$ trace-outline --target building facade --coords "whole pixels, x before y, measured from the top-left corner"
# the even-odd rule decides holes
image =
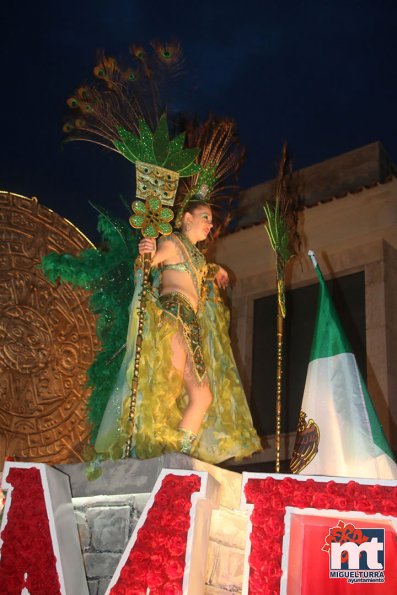
[[[384,429],[393,449],[397,450],[397,185],[396,170],[380,143],[374,143],[294,173],[302,205],[299,215],[299,231],[302,239],[300,252],[288,265],[286,271],[286,290],[298,296],[295,307],[286,314],[296,326],[295,335],[287,350],[288,360],[284,365],[285,382],[291,391],[291,384],[299,384],[298,394],[284,406],[299,412],[308,360],[303,363],[299,337],[310,331],[305,340],[309,346],[316,313],[316,302],[309,299],[309,290],[316,293],[317,279],[307,251],[314,250],[325,278],[341,281],[351,319],[356,317],[357,333],[363,336],[357,342],[363,354],[361,369]],[[260,432],[264,437],[264,453],[258,455],[257,461],[272,461],[275,456],[274,432],[270,430],[265,418],[274,416],[275,393],[269,381],[262,384],[257,370],[268,370],[267,374],[275,374],[268,351],[275,351],[276,338],[270,338],[265,329],[266,339],[258,340],[258,324],[264,326],[269,317],[259,316],[262,306],[266,309],[266,298],[275,295],[275,258],[264,228],[263,204],[273,196],[275,183],[271,181],[244,192],[241,199],[240,223],[236,231],[217,241],[215,260],[232,271],[235,281],[230,296],[232,312],[232,338],[242,378],[256,423]],[[281,459],[289,460],[293,448],[296,428],[288,418],[284,425]],[[295,359],[299,361],[298,380],[291,373]],[[257,391],[264,393],[258,404]],[[263,347],[268,340],[273,342],[271,347]],[[345,328],[355,350],[354,341]],[[343,309],[343,301],[337,309]],[[302,319],[294,322],[294,316]]]

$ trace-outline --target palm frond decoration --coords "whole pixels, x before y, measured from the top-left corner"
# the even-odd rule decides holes
[[[285,266],[290,259],[296,254],[300,239],[297,229],[299,203],[297,194],[291,187],[292,168],[288,154],[287,143],[284,143],[279,168],[276,186],[276,193],[274,203],[265,202],[264,208],[266,219],[265,227],[271,246],[275,253],[276,257],[276,275],[278,290],[278,299],[283,318],[286,316],[284,279],[285,273]]]
[[[285,292],[285,267],[288,261],[296,254],[296,250],[299,246],[299,236],[297,231],[298,215],[298,198],[297,193],[293,191],[291,183],[291,164],[288,156],[287,145],[284,142],[279,168],[276,187],[275,203],[265,203],[264,208],[266,219],[265,228],[276,257],[276,275],[278,304],[277,313],[277,329],[276,333],[277,353],[276,386],[276,426],[275,430],[276,462],[275,468],[276,472],[280,472],[281,424],[281,384],[283,368],[283,342],[284,320],[286,315]]]

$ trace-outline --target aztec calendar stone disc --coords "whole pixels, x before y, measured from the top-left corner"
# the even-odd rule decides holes
[[[51,251],[75,254],[93,244],[72,224],[37,201],[7,192],[0,193],[0,465],[6,455],[21,460],[52,463],[77,462],[88,439],[89,428],[87,424],[85,407],[90,391],[85,387],[87,370],[98,347],[95,331],[95,318],[88,308],[89,292],[64,284],[55,287],[47,281],[38,267],[43,256]]]

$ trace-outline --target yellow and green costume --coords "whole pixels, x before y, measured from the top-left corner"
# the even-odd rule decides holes
[[[139,383],[133,429],[128,419],[130,389],[134,367],[139,302],[142,280],[141,270],[136,272],[137,282],[130,309],[130,316],[126,352],[115,387],[109,401],[101,423],[95,445],[96,451],[106,457],[120,458],[131,431],[133,436],[133,455],[139,458],[151,458],[166,452],[179,450],[180,434],[177,429],[188,401],[181,374],[172,366],[172,340],[177,333],[186,341],[187,352],[198,382],[209,381],[213,400],[207,412],[191,454],[198,459],[212,463],[218,463],[232,457],[241,458],[261,449],[260,441],[254,428],[231,348],[229,336],[229,314],[220,297],[218,289],[214,282],[216,266],[207,264],[200,252],[181,233],[166,237],[178,246],[182,262],[177,265],[168,265],[189,272],[201,296],[197,314],[184,295],[174,292],[159,297],[155,282],[147,304],[143,342],[141,350]]]

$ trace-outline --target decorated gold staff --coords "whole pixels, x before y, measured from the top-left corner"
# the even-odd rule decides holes
[[[173,231],[170,222],[174,217],[173,206],[178,186],[179,178],[192,176],[200,171],[200,166],[195,162],[200,149],[184,148],[185,132],[170,140],[169,137],[166,115],[162,115],[154,134],[143,119],[139,124],[139,138],[123,127],[117,130],[120,139],[113,142],[117,150],[136,165],[136,197],[143,200],[135,200],[132,204],[133,214],[129,220],[132,227],[140,230],[144,238],[156,238],[160,235],[168,235]],[[128,421],[130,432],[124,451],[124,458],[129,457],[132,445],[134,420],[139,379],[139,372],[147,294],[148,291],[151,255],[146,253],[143,260],[143,276],[138,313],[138,325],[133,376],[129,406]]]
[[[294,242],[298,237],[296,232],[298,203],[296,196],[288,191],[288,181],[291,172],[287,152],[287,144],[284,142],[277,180],[275,204],[265,203],[264,209],[267,220],[265,226],[271,246],[275,253],[276,259],[276,273],[278,306],[277,307],[277,353],[276,376],[276,429],[275,436],[276,454],[275,471],[280,472],[281,423],[281,393],[283,365],[283,347],[284,319],[286,315],[285,294],[285,265],[295,253],[293,246]]]
[[[178,42],[162,43],[153,41],[151,54],[135,43],[129,48],[134,61],[131,67],[123,67],[112,57],[102,54],[94,70],[96,82],[82,86],[67,100],[67,104],[74,114],[65,122],[63,129],[69,141],[88,141],[120,154],[136,165],[137,180],[136,197],[145,201],[135,200],[132,204],[133,214],[129,221],[134,228],[141,229],[144,238],[157,238],[160,234],[165,235],[172,233],[170,222],[174,216],[172,209],[180,177],[194,176],[202,170],[196,162],[199,148],[184,148],[185,133],[180,134],[173,139],[169,139],[167,120],[165,114],[158,120],[158,115],[165,111],[161,90],[162,86],[178,76],[183,58]],[[130,433],[123,455],[128,456],[131,449],[143,332],[144,318],[150,268],[149,254],[144,256],[142,289],[139,302],[138,337],[129,411]]]

